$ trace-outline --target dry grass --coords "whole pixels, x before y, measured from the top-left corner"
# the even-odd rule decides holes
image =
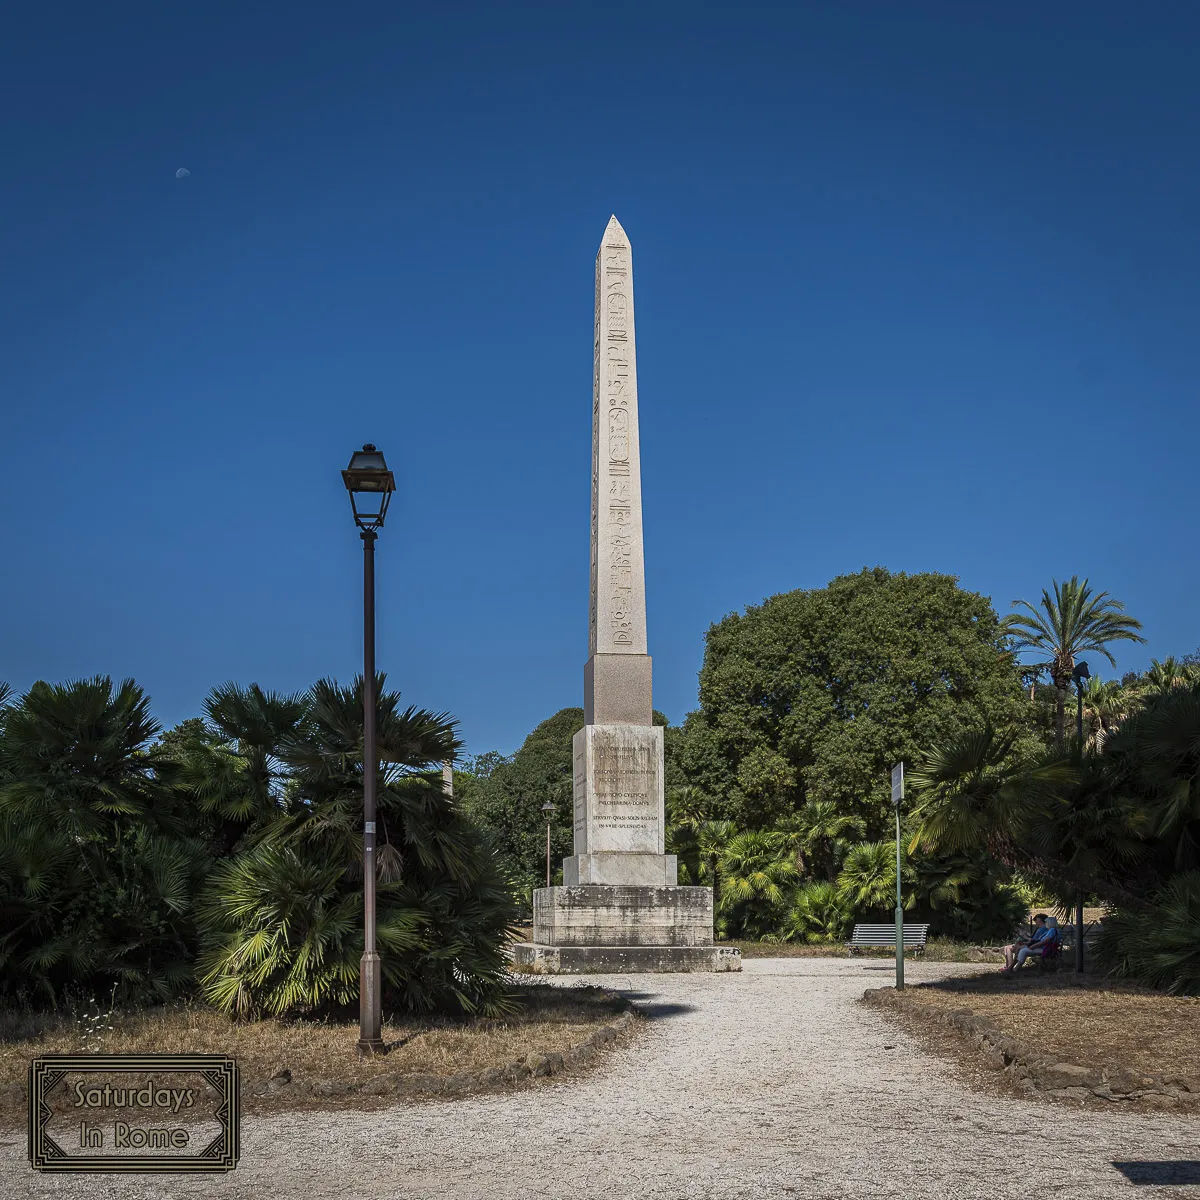
[[[844,957],[848,954],[844,945],[839,943],[807,944],[746,941],[728,941],[719,944],[740,948],[743,958]],[[922,957],[906,954],[907,961],[951,961],[956,962],[1001,963],[1003,956],[997,948],[957,942],[944,938],[931,938]],[[894,959],[894,948],[860,950],[859,957]]]
[[[313,1098],[254,1097],[252,1087],[286,1067],[296,1084],[321,1079],[363,1084],[378,1076],[403,1074],[449,1076],[524,1060],[532,1051],[565,1053],[599,1025],[612,1021],[621,1004],[615,996],[596,988],[552,988],[534,986],[514,989],[516,1012],[503,1020],[390,1020],[382,1030],[390,1051],[383,1058],[363,1059],[356,1054],[357,1023],[264,1020],[239,1024],[205,1007],[185,1005],[115,1014],[102,1042],[84,1043],[77,1022],[65,1014],[0,1013],[0,1124],[24,1121],[24,1087],[31,1058],[52,1053],[216,1053],[238,1059],[245,1111],[310,1106]],[[353,1104],[360,1098],[352,1094],[338,1103]],[[333,1107],[327,1098],[320,1107]]]
[[[1040,976],[1031,971],[1012,980],[993,973],[907,988],[909,1003],[942,1010],[969,1008],[973,1013],[991,1020],[1003,1033],[1057,1059],[1100,1070],[1122,1069],[1146,1076],[1171,1075],[1200,1078],[1200,998],[1169,996],[1132,985],[1062,971]]]

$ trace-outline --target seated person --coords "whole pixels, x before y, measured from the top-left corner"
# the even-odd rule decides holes
[[[1056,930],[1052,933],[1047,923],[1050,918],[1044,913],[1039,913],[1034,916],[1034,931],[1029,939],[1020,939],[1016,942],[1003,947],[1005,958],[1005,966],[1000,970],[1004,974],[1012,974],[1015,966],[1023,964],[1025,960],[1048,936],[1057,936]]]
[[[1054,916],[1046,916],[1046,936],[1035,945],[1031,945],[1017,952],[1016,967],[1020,967],[1028,957],[1045,957],[1060,945],[1061,940],[1057,920]]]

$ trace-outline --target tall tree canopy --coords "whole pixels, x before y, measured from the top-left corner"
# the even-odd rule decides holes
[[[861,817],[870,836],[887,836],[890,817],[889,769],[897,760],[913,758],[923,747],[985,722],[1006,728],[1020,723],[1024,702],[1020,679],[989,598],[961,588],[953,576],[929,573],[909,575],[877,567],[835,579],[825,588],[782,593],[710,627],[700,679],[700,711],[690,714],[674,749],[689,783],[711,798],[715,811],[745,828],[772,828],[809,802],[829,803],[840,813]]]

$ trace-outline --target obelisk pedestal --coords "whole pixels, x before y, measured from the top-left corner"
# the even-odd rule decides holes
[[[609,222],[596,261],[589,655],[584,674],[585,724],[573,739],[574,854],[563,862],[563,886],[534,891],[534,940],[513,947],[517,968],[550,973],[741,970],[738,950],[714,946],[712,890],[704,887],[678,886],[677,857],[665,854],[663,732],[652,721],[652,669],[647,647],[631,246],[615,215]]]

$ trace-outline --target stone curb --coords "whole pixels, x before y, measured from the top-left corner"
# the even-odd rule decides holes
[[[1035,1048],[1003,1034],[995,1023],[966,1009],[938,1010],[917,1004],[891,989],[867,989],[862,1002],[871,1007],[919,1014],[922,1018],[953,1029],[972,1041],[989,1068],[1003,1072],[1027,1091],[1056,1100],[1081,1100],[1092,1097],[1114,1102],[1140,1102],[1146,1106],[1167,1110],[1185,1110],[1200,1105],[1200,1079],[1174,1075],[1150,1077],[1120,1070],[1094,1070],[1040,1054]]]
[[[294,1096],[337,1097],[353,1095],[368,1096],[392,1096],[404,1099],[457,1098],[535,1079],[549,1077],[590,1062],[602,1047],[613,1043],[631,1028],[638,1018],[637,1010],[629,1000],[605,989],[596,989],[606,997],[618,1003],[622,1011],[612,1020],[595,1028],[580,1042],[563,1053],[531,1051],[524,1060],[514,1060],[502,1068],[492,1067],[474,1072],[463,1072],[447,1077],[428,1074],[396,1074],[379,1076],[361,1083],[322,1079],[294,1082],[290,1071],[283,1067],[267,1080],[246,1081],[246,1093],[255,1096]]]

